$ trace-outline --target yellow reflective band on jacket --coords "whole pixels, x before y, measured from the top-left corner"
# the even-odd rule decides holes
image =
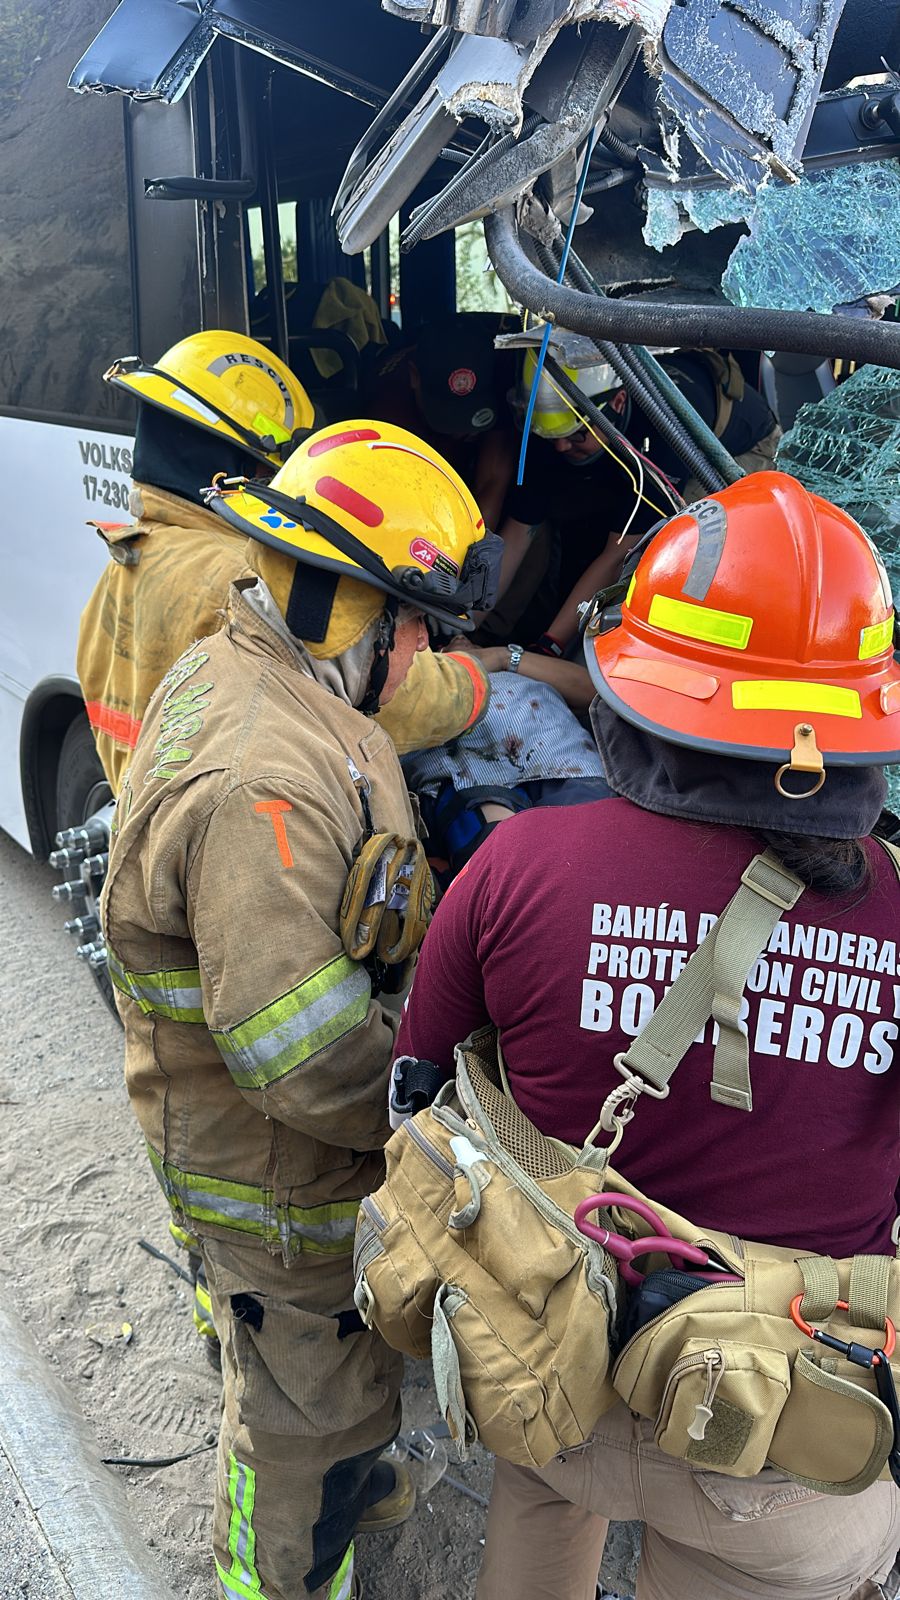
[[[652,597],[648,618],[650,625],[674,634],[741,651],[747,648],[754,619],[743,615],[723,612],[702,605],[692,604],[658,594]]]
[[[227,1570],[216,1560],[217,1573],[224,1593],[228,1600],[265,1600],[255,1562],[256,1552],[256,1538],[252,1522],[255,1499],[256,1478],[253,1470],[237,1460],[232,1451],[229,1456],[228,1492],[231,1509],[228,1538],[228,1552],[231,1557],[231,1564]]]
[[[857,691],[846,687],[809,682],[763,680],[735,682],[732,686],[732,698],[735,709],[759,710],[775,710],[827,714],[859,719],[862,715],[860,697]]]
[[[251,1185],[186,1172],[163,1160],[157,1151],[147,1144],[148,1155],[161,1187],[174,1211],[197,1222],[227,1228],[287,1247],[293,1255],[305,1251],[325,1255],[352,1255],[359,1201],[334,1202],[310,1207],[276,1204],[273,1191]]]
[[[329,1591],[328,1600],[349,1600],[353,1592],[354,1566],[354,1547],[351,1543],[340,1566],[333,1580]]]
[[[108,948],[108,964],[110,976],[115,988],[135,1001],[144,1014],[163,1016],[177,1022],[195,1024],[204,1022],[200,972],[198,967],[137,973],[125,969],[112,950]]]
[[[193,1319],[196,1332],[204,1337],[216,1338],[217,1334],[213,1320],[211,1300],[208,1288],[198,1280],[194,1286],[194,1298]]]
[[[183,1248],[190,1253],[200,1254],[200,1244],[196,1237],[178,1224],[173,1220],[169,1221],[169,1231],[174,1240]]]
[[[866,660],[886,650],[893,643],[894,629],[894,613],[892,613],[882,622],[863,628],[860,633],[859,660]]]
[[[263,1089],[338,1041],[366,1021],[371,993],[370,979],[364,968],[342,953],[267,1007],[231,1029],[210,1030],[235,1083],[242,1088]]]

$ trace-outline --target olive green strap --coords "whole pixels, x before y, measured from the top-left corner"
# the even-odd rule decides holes
[[[889,1257],[880,1255],[857,1255],[852,1258],[849,1292],[849,1319],[854,1327],[884,1331],[889,1303],[891,1262]]]
[[[783,911],[793,906],[804,890],[803,882],[788,871],[771,851],[755,856],[743,873],[740,887],[643,1029],[617,1063],[627,1082],[634,1074],[660,1096],[696,1036],[713,1015],[721,1029],[715,1053],[711,1096],[725,1103],[751,1109],[747,1034],[738,1019],[744,986],[749,973],[765,947]]]
[[[830,1317],[834,1311],[840,1295],[839,1277],[836,1263],[832,1258],[820,1256],[798,1258],[797,1264],[803,1277],[805,1289],[799,1312],[807,1322],[820,1322]]]
[[[719,1027],[710,1092],[713,1101],[748,1111],[752,1110],[748,1038],[740,1013],[746,981],[784,910],[792,908],[802,893],[805,886],[769,852],[754,859],[743,875],[741,887],[728,914],[716,927],[713,954],[713,999],[711,1015]]]

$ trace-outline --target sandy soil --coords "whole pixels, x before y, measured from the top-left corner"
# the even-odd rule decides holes
[[[5,909],[6,944],[0,963],[0,1238],[0,1290],[27,1323],[42,1350],[76,1397],[95,1433],[103,1456],[157,1457],[175,1454],[214,1440],[219,1408],[219,1386],[193,1331],[187,1285],[137,1246],[140,1236],[172,1254],[161,1195],[146,1160],[121,1081],[122,1035],[75,958],[48,890],[57,879],[0,833],[0,903]],[[483,1535],[483,1509],[442,1481],[425,1495],[413,1521],[394,1533],[360,1539],[357,1547],[368,1600],[468,1600],[473,1591]],[[168,1568],[173,1590],[182,1600],[214,1600],[207,1535],[214,1454],[211,1449],[194,1460],[162,1470],[113,1469],[125,1476],[132,1513]],[[438,1416],[427,1367],[412,1363],[405,1384],[404,1427],[424,1426]],[[489,1491],[489,1459],[477,1451],[475,1460],[449,1470],[482,1496]],[[115,1336],[125,1320],[134,1328],[130,1344]]]

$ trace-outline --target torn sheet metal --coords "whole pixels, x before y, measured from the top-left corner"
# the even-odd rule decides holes
[[[75,66],[68,86],[80,93],[126,93],[139,100],[160,99],[173,104],[184,93],[214,41],[215,33],[208,19],[209,4],[201,0],[157,0],[149,7],[140,0],[124,0]]]
[[[750,235],[740,240],[723,275],[722,286],[729,299],[737,305],[766,305],[776,309],[810,309],[825,312],[863,297],[887,291],[900,281],[900,166],[895,162],[857,164],[812,173],[795,186],[769,185],[760,193],[750,219]]]
[[[658,38],[673,0],[382,0],[382,9],[396,16],[422,24],[449,26],[456,31],[510,39],[515,42],[529,44],[544,36],[555,34],[561,26],[572,23],[607,20],[623,26],[637,24],[649,38]]]
[[[670,9],[658,48],[660,97],[705,161],[732,185],[750,196],[756,192],[770,171],[788,181],[796,176],[815,104],[845,0],[699,0],[689,0]]]
[[[176,103],[187,90],[217,36],[227,37],[378,109],[388,97],[382,88],[338,63],[347,57],[340,31],[335,30],[325,8],[284,4],[282,0],[120,0],[119,6],[72,71],[68,86],[80,93],[121,93],[135,99]]]
[[[634,61],[639,47],[638,31],[587,26],[582,29],[566,29],[536,71],[528,91],[529,119],[517,140],[509,139],[461,169],[442,193],[414,211],[402,242],[405,247],[477,217],[528,192],[539,175],[546,174],[545,198],[563,224],[569,220],[579,167],[575,156],[589,131],[605,113]],[[592,214],[586,208],[581,221]]]
[[[797,477],[809,490],[844,508],[865,530],[882,554],[895,598],[900,596],[900,373],[893,369],[866,365],[820,401],[801,407],[791,430],[783,437],[777,452],[777,467]],[[889,803],[896,812],[900,806],[900,767],[888,768]]]

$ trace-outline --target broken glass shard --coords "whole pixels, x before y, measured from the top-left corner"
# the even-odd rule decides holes
[[[723,275],[722,286],[729,299],[737,305],[830,312],[834,307],[900,283],[900,167],[897,162],[872,162],[810,173],[797,184],[768,183],[760,192],[749,222],[750,235],[739,242]]]
[[[792,429],[782,438],[777,455],[777,466],[800,480],[806,488],[843,508],[865,529],[882,554],[895,596],[900,595],[900,371],[867,365],[821,400],[801,408]],[[900,767],[888,768],[889,803],[894,811],[900,810]]]

